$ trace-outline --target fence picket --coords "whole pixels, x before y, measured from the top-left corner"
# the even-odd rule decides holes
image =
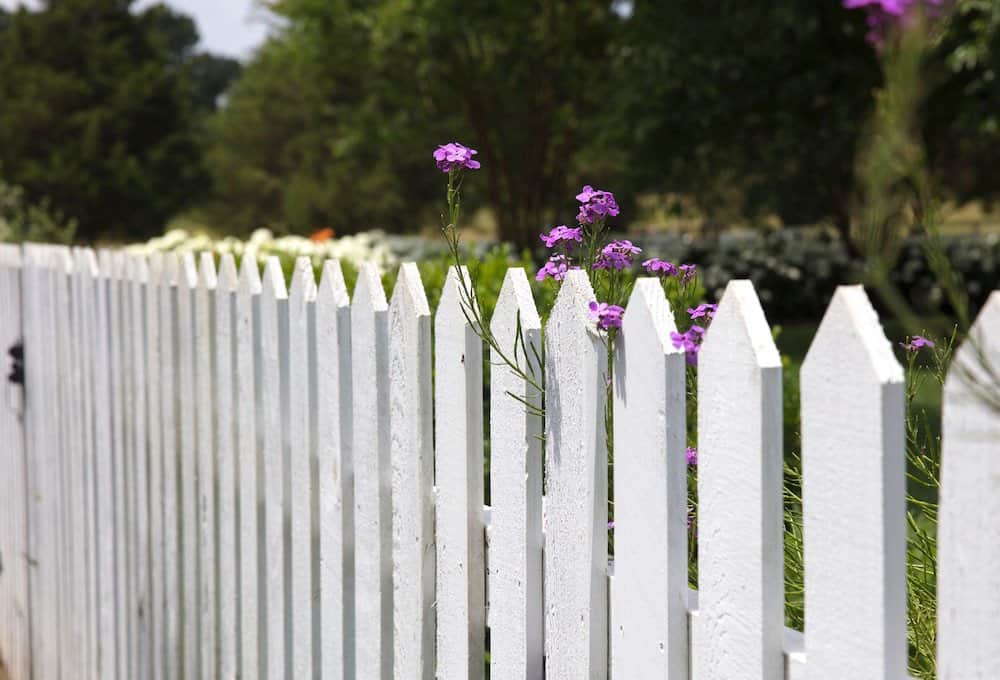
[[[259,410],[261,402],[258,393],[261,375],[260,310],[261,283],[257,261],[253,256],[245,256],[241,261],[239,283],[236,300],[236,381],[238,412],[237,445],[238,451],[239,559],[239,677],[245,680],[255,680],[261,673],[264,656],[260,647],[265,638],[261,633],[263,618],[261,614],[262,600],[259,589],[262,583],[260,571],[263,560],[264,543],[261,539],[263,528],[260,511],[262,476],[262,450]]]
[[[814,680],[837,680],[847,677],[902,677],[906,670],[905,477],[903,438],[903,374],[866,295],[860,286],[840,286],[833,297],[801,368],[803,499],[805,558],[805,649],[808,676]]]
[[[764,680],[781,677],[783,670],[782,640],[784,619],[782,531],[782,476],[783,472],[781,360],[751,282],[731,281],[727,287],[700,352],[698,379],[698,537],[699,610],[693,637],[693,676],[710,680],[726,680],[735,676]]]
[[[671,345],[670,333],[676,330],[670,308],[658,279],[637,279],[623,321],[623,330],[616,343],[614,386],[614,424],[616,449],[622,453],[615,458],[614,577],[610,585],[614,625],[611,632],[613,676],[618,679],[653,677],[675,680],[688,678],[687,571],[685,422],[685,367],[683,353]]]
[[[238,516],[236,503],[237,477],[235,451],[237,432],[236,403],[236,355],[234,351],[238,276],[232,254],[222,254],[219,262],[218,279],[213,300],[215,319],[215,400],[216,508],[217,571],[214,579],[217,596],[218,662],[218,677],[229,680],[237,677],[238,594],[237,541]]]
[[[938,555],[938,677],[944,680],[1000,677],[1000,638],[996,634],[996,623],[1000,613],[1000,506],[997,484],[1000,479],[1000,461],[997,456],[1000,439],[1000,398],[1000,291],[994,291],[982,309],[967,338],[955,355],[945,383],[942,425],[943,440]]]
[[[4,381],[0,401],[0,437],[4,443],[0,450],[0,496],[3,500],[0,527],[0,558],[3,568],[0,572],[0,666],[13,678],[29,677],[31,662],[31,645],[29,607],[27,512],[28,508],[24,429],[24,396],[21,387],[7,381],[7,374],[13,367],[12,357],[8,353],[22,338],[22,254],[21,247],[0,243],[0,345],[6,369],[2,375]]]
[[[196,342],[197,328],[195,298],[198,286],[197,268],[193,254],[187,252],[181,256],[178,277],[177,297],[178,329],[177,367],[179,374],[178,412],[180,439],[180,475],[181,559],[183,658],[184,678],[197,677],[200,672],[202,631],[200,627],[200,582],[201,564],[199,552],[200,541],[198,467],[197,394],[196,375],[198,371]]]
[[[471,285],[468,270],[449,267],[435,319],[435,414],[440,427],[436,429],[436,472],[437,492],[436,515],[437,571],[437,670],[439,677],[475,679],[484,678],[485,640],[484,544],[485,530],[483,523],[484,480],[482,377],[482,342],[466,317],[461,287]]]
[[[312,485],[311,472],[313,437],[310,396],[315,354],[315,311],[316,285],[311,260],[307,257],[298,257],[295,263],[288,303],[288,360],[289,364],[288,391],[289,422],[286,457],[289,468],[289,481],[286,490],[290,515],[290,553],[291,633],[293,678],[313,678],[313,648],[312,517]]]
[[[184,604],[181,511],[181,473],[182,439],[180,435],[182,398],[180,360],[181,324],[180,305],[181,289],[180,285],[181,263],[177,253],[168,253],[165,257],[160,290],[161,382],[162,443],[161,464],[163,492],[163,525],[164,623],[165,643],[163,665],[165,678],[175,678],[181,676],[185,667],[183,653],[184,647],[183,612]]]
[[[365,350],[352,353],[353,427],[355,486],[355,516],[356,672],[358,680],[390,680],[393,676],[393,606],[391,473],[388,400],[388,307],[377,269],[373,263],[365,263],[359,272],[351,307],[351,347]]]
[[[350,303],[340,264],[335,261],[326,261],[324,265],[316,300],[316,365],[313,401],[316,417],[316,484],[319,542],[318,586],[319,590],[318,644],[320,677],[332,680],[354,680],[354,478],[352,450],[351,327]]]
[[[546,328],[546,471],[545,582],[546,677],[552,680],[598,679],[607,676],[607,460],[605,440],[605,413],[607,370],[605,342],[588,316],[588,305],[595,297],[585,272],[576,269],[566,274]]]
[[[287,674],[290,658],[286,643],[286,567],[284,534],[285,506],[284,416],[286,412],[287,400],[285,359],[287,355],[287,294],[284,277],[278,259],[272,256],[266,261],[260,300],[261,389],[263,460],[262,468],[264,525],[264,560],[262,564],[266,639],[265,654],[268,680],[292,676]]]
[[[163,383],[161,348],[160,290],[163,285],[163,256],[155,252],[149,259],[146,283],[142,290],[145,308],[145,346],[140,354],[144,359],[147,383],[146,395],[147,415],[147,446],[148,504],[149,586],[147,606],[150,641],[148,651],[150,657],[144,668],[152,680],[161,680],[164,676],[165,635],[164,614],[164,547],[163,506],[164,498],[163,477],[162,413],[161,390]]]
[[[195,402],[197,505],[198,548],[199,561],[198,574],[200,677],[211,678],[218,677],[217,654],[218,639],[216,583],[216,552],[215,488],[216,480],[215,449],[215,362],[216,340],[215,299],[218,278],[212,253],[200,253],[197,286],[194,294]]]
[[[493,680],[539,680],[543,679],[542,506],[542,418],[525,407],[525,403],[541,408],[541,393],[505,364],[495,347],[491,350],[490,445],[491,524],[488,564],[489,578],[490,676]],[[511,267],[506,273],[489,328],[506,358],[540,384],[542,379],[541,352],[541,323],[524,269]]]
[[[392,541],[394,628],[394,661],[395,677],[431,680],[434,675],[435,622],[433,605],[435,588],[434,507],[433,487],[434,479],[431,370],[431,316],[418,269],[414,263],[404,263],[401,267],[389,307],[389,379],[392,486]]]

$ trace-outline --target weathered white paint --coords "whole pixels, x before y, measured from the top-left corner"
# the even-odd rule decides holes
[[[196,677],[200,670],[202,632],[200,626],[200,527],[198,507],[198,483],[196,375],[197,368],[195,295],[197,288],[197,270],[193,254],[186,253],[181,256],[177,290],[178,344],[176,359],[179,376],[178,412],[180,440],[180,491],[181,541],[182,627],[183,671],[186,677]]]
[[[435,431],[437,582],[437,677],[480,680],[484,677],[485,639],[485,585],[483,505],[484,499],[482,341],[466,318],[461,287],[470,288],[471,280],[467,269],[457,270],[452,266],[448,271],[435,318],[435,410],[437,422],[441,424]]]
[[[776,678],[782,674],[782,635],[784,622],[782,477],[783,473],[781,360],[751,282],[743,280],[729,282],[701,348],[698,363],[698,578],[701,612],[693,646],[693,678],[709,680],[727,680],[736,676],[757,680]]]
[[[315,329],[314,305],[316,297],[316,282],[310,259],[304,256],[296,259],[288,301],[289,423],[286,456],[289,468],[288,500],[290,515],[290,607],[291,647],[293,678],[313,678],[313,611],[314,589],[312,581],[312,488],[311,470],[313,438],[312,407],[310,400],[310,381],[314,371]]]
[[[235,452],[237,432],[236,355],[234,351],[238,276],[233,257],[229,253],[221,255],[214,300],[215,326],[215,433],[216,475],[217,567],[216,581],[218,604],[218,678],[229,680],[237,677],[238,594],[239,584],[237,562],[237,532],[239,519],[236,502],[236,465]]]
[[[393,676],[393,608],[391,468],[389,426],[388,326],[386,298],[374,263],[365,263],[359,273],[351,307],[352,382],[353,396],[353,445],[355,480],[355,511],[356,677],[374,680],[390,680]]]
[[[312,401],[316,415],[316,482],[312,491],[317,495],[318,531],[318,648],[320,677],[331,680],[354,678],[354,478],[352,449],[351,326],[350,303],[340,264],[328,260],[324,265],[316,300],[316,369]]]
[[[906,670],[905,496],[903,374],[864,290],[859,286],[839,286],[801,368],[805,566],[805,647],[809,680],[830,680],[902,677]]]
[[[147,671],[151,680],[162,680],[164,673],[166,639],[164,590],[166,577],[164,570],[164,477],[163,418],[161,392],[164,382],[162,369],[161,344],[161,287],[169,286],[169,282],[164,282],[164,264],[162,255],[157,253],[150,256],[148,263],[148,280],[143,292],[145,300],[145,346],[143,352],[147,383],[148,506],[149,546],[149,604],[148,613],[151,638]]]
[[[261,537],[263,530],[260,513],[262,476],[262,448],[259,410],[263,401],[259,394],[261,367],[259,311],[261,284],[257,261],[252,257],[244,257],[241,263],[239,285],[236,301],[236,380],[238,419],[236,446],[238,450],[239,584],[239,677],[244,680],[256,680],[261,674],[262,655],[260,646],[264,638],[260,633],[263,622],[259,592],[264,545]]]
[[[541,408],[541,394],[502,362],[495,349],[491,349],[490,449],[491,521],[489,532],[489,576],[490,676],[492,680],[541,680],[543,676],[542,543],[542,418],[528,411],[520,399]],[[540,383],[542,379],[540,360],[542,354],[541,323],[524,269],[512,268],[506,273],[491,322],[490,329],[503,353],[523,371]]]
[[[685,365],[683,352],[673,346],[669,334],[677,329],[659,280],[643,278],[636,281],[624,316],[622,332],[616,342],[614,373],[615,505],[615,571],[611,594],[614,625],[611,632],[613,678],[622,679],[652,677],[675,680],[688,678],[687,573],[687,486],[685,448]]]
[[[433,607],[435,590],[434,503],[433,492],[434,472],[432,425],[431,348],[431,316],[418,270],[414,262],[401,265],[389,308],[389,378],[392,490],[392,543],[394,626],[394,675],[396,679],[431,680],[434,675],[435,620]]]
[[[218,677],[217,656],[218,629],[217,624],[215,518],[215,420],[214,415],[215,387],[214,383],[216,338],[215,305],[217,274],[212,253],[202,253],[199,259],[198,285],[194,296],[196,433],[197,507],[199,569],[199,613],[200,677]]]
[[[183,641],[182,618],[183,597],[182,582],[180,465],[181,461],[180,408],[181,399],[179,358],[180,354],[179,278],[180,274],[180,260],[176,253],[168,253],[164,260],[159,299],[161,351],[161,419],[162,437],[161,470],[163,493],[163,560],[164,588],[163,592],[164,678],[176,678],[183,672]]]
[[[29,616],[27,510],[28,506],[24,440],[24,396],[21,387],[5,381],[12,364],[6,363],[2,374],[3,386],[0,390],[0,440],[5,444],[0,449],[0,468],[5,472],[0,477],[0,496],[3,500],[0,516],[0,591],[0,658],[11,678],[28,677],[30,670],[30,620]],[[0,347],[5,362],[9,362],[7,351],[22,339],[22,266],[21,248],[3,243],[0,247]]]
[[[146,291],[149,277],[148,264],[144,256],[130,256],[127,260],[130,341],[128,351],[131,358],[128,399],[131,403],[132,415],[130,437],[133,449],[133,463],[130,483],[133,489],[131,512],[132,523],[130,536],[133,543],[132,558],[132,603],[136,637],[133,643],[132,671],[136,677],[152,677],[150,662],[152,646],[150,620],[151,613],[150,596],[149,534],[148,415],[147,400],[149,377],[145,353],[148,342],[146,331]]]
[[[1000,677],[1000,637],[997,626],[1000,615],[1000,377],[1000,291],[994,291],[984,306],[965,341],[956,353],[946,380],[944,392],[942,432],[943,436],[938,555],[938,677],[942,680],[984,680]]]
[[[261,356],[259,377],[262,395],[277,395],[277,398],[262,398],[260,425],[262,429],[262,461],[261,478],[263,494],[264,530],[263,562],[261,566],[264,597],[262,603],[265,627],[264,664],[268,680],[286,677],[286,623],[286,567],[284,533],[284,455],[283,399],[287,397],[284,382],[287,378],[284,359],[287,355],[287,290],[278,258],[272,256],[266,261],[260,299],[260,340]]]
[[[608,374],[605,341],[588,315],[588,303],[596,299],[584,271],[574,269],[565,277],[546,327],[545,346],[546,400],[546,499],[545,584],[546,677],[550,680],[598,679],[607,677],[608,622],[607,617],[607,455],[605,441],[605,408]]]

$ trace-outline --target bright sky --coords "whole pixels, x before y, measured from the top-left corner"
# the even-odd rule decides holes
[[[248,58],[254,49],[264,41],[269,29],[269,20],[266,11],[261,9],[254,0],[166,0],[165,4],[194,18],[202,41],[201,46],[210,51],[243,59]],[[38,0],[0,0],[0,7],[11,9],[19,5],[38,7]],[[135,6],[137,10],[156,4],[158,0],[139,0]]]

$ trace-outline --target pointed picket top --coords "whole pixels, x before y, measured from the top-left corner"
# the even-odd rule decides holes
[[[606,362],[605,341],[588,315],[588,304],[596,299],[585,271],[575,270],[567,273],[547,324],[546,342],[546,542],[545,552],[546,676],[552,680],[571,680],[604,675],[607,667],[607,453],[605,443]]]
[[[802,366],[803,375],[809,373],[813,364],[830,361],[830,354],[844,357],[851,356],[864,360],[864,365],[870,368],[872,377],[881,383],[895,383],[903,381],[903,369],[894,356],[891,343],[886,337],[880,323],[878,316],[861,285],[838,287],[824,316],[815,338],[808,351]]]
[[[21,247],[14,244],[0,244],[0,264],[9,267],[15,267],[19,265],[21,260]]]
[[[1000,495],[997,482],[1000,477],[1000,460],[997,456],[1000,428],[1000,291],[994,291],[988,299],[964,342],[956,352],[944,386],[942,422],[942,449],[938,557],[938,673],[941,680],[1000,677],[1000,639],[995,633],[995,625],[1000,615],[1000,571],[989,566],[1000,564]]]
[[[365,262],[359,271],[352,300],[352,306],[361,306],[376,312],[388,310],[388,305],[377,267],[373,262]]]
[[[469,286],[471,280],[467,267],[463,266],[460,271],[454,266],[449,266],[435,316],[435,328],[444,327],[452,327],[468,325],[465,310],[467,305],[465,293],[461,290],[463,286]]]
[[[106,278],[111,276],[112,266],[112,252],[103,248],[96,251],[96,258],[99,271],[101,276]],[[25,253],[28,258],[38,261],[37,252],[37,246],[33,246],[29,244],[25,248]]]
[[[163,255],[161,278],[161,284],[165,286],[175,286],[179,284],[180,272],[180,260],[177,252],[169,251]]]
[[[415,316],[430,316],[429,306],[418,268],[414,262],[407,262],[400,266],[396,284],[393,291],[390,308],[397,307],[399,313]]]
[[[784,621],[782,537],[782,395],[781,360],[751,281],[743,280],[730,281],[707,330],[698,358],[698,457],[699,611],[693,630],[693,659],[695,675],[711,680],[739,676],[759,680],[781,676],[783,669],[782,638]],[[708,326],[703,319],[694,321]]]
[[[350,299],[339,260],[326,260],[323,265],[321,276],[317,292],[317,300],[328,300],[336,307],[349,307]]]
[[[490,437],[491,462],[490,473],[491,521],[489,529],[488,580],[490,642],[490,677],[539,680],[543,673],[542,546],[542,419],[527,409],[519,398],[541,409],[541,393],[506,365],[493,347],[490,353],[491,368]],[[542,376],[537,357],[542,357],[541,325],[524,268],[509,268],[506,273],[490,323],[491,332],[504,355],[540,383]]]
[[[265,264],[261,282],[261,289],[263,294],[268,297],[279,300],[287,299],[287,289],[283,271],[278,256],[269,256]]]
[[[201,252],[199,260],[198,283],[202,289],[210,291],[214,290],[218,283],[218,278],[214,258],[212,254],[208,252]]]
[[[197,288],[199,279],[197,265],[193,253],[188,252],[181,255],[179,261],[178,280],[178,284],[182,289],[189,290],[193,290]]]
[[[629,454],[615,458],[615,572],[611,584],[612,631],[611,640],[615,678],[659,677],[668,680],[688,678],[687,561],[685,426],[685,365],[682,351],[674,347],[669,334],[677,330],[659,279],[641,278],[636,281],[623,318],[623,328],[615,346],[614,424],[616,445]]]
[[[151,285],[161,285],[165,262],[162,252],[154,252],[147,256],[140,256],[145,263],[148,271],[147,280]]]
[[[231,253],[224,253],[220,256],[218,268],[218,281],[217,283],[219,291],[232,292],[238,289],[239,283],[239,275],[236,268],[235,261]]]
[[[534,300],[525,270],[519,267],[508,268],[503,281],[491,321],[491,330],[498,335],[502,333],[503,329],[509,328],[513,331],[519,319],[523,329],[541,329],[541,321]]]
[[[244,256],[241,261],[239,272],[239,290],[241,294],[253,295],[261,292],[262,288],[262,284],[259,265],[254,257]]]
[[[151,282],[151,266],[150,259],[146,256],[142,254],[135,254],[131,256],[132,269],[131,280],[137,283],[143,284],[147,284]]]
[[[864,290],[859,286],[838,287],[801,368],[803,497],[806,601],[805,649],[812,680],[838,680],[845,677],[901,677],[906,668],[906,555],[903,373]]]
[[[301,256],[296,259],[291,281],[291,286],[289,292],[289,297],[293,305],[303,301],[310,301],[315,300],[317,291],[315,276],[310,257]]]

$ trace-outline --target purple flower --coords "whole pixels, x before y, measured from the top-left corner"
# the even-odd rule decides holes
[[[575,242],[582,243],[583,237],[583,231],[582,227],[569,227],[565,225],[555,226],[548,234],[541,234],[540,237],[547,248],[552,248],[562,243],[567,243],[571,245]]]
[[[696,365],[698,354],[705,331],[704,327],[697,325],[692,325],[685,333],[671,332],[671,339],[675,348],[684,349],[687,363],[691,365]]]
[[[569,270],[579,268],[575,266],[571,266],[569,261],[565,255],[558,254],[551,257],[536,274],[536,281],[543,281],[546,277],[550,277],[557,281],[562,281]]]
[[[687,464],[691,466],[698,466],[698,449],[695,447],[687,447],[686,452],[686,456]]]
[[[447,144],[438,146],[433,155],[437,165],[438,169],[445,173],[449,173],[456,170],[468,169],[475,170],[481,167],[479,161],[473,160],[473,156],[477,154],[477,150],[472,149],[456,142],[452,142]]]
[[[614,530],[615,526],[615,524],[614,520],[607,522],[607,528],[609,531]]]
[[[687,311],[691,319],[695,319],[704,318],[708,322],[714,318],[717,310],[717,305],[710,303],[701,303],[695,308],[688,308]]]
[[[916,352],[925,347],[930,348],[935,347],[935,343],[932,341],[919,335],[913,335],[909,343],[899,343],[907,352]]]
[[[604,330],[608,330],[612,328],[620,329],[622,326],[622,316],[624,312],[623,308],[619,306],[606,303],[600,303],[593,301],[589,305],[591,319],[597,322],[598,328]]]
[[[592,265],[593,269],[613,269],[620,270],[629,267],[632,263],[634,255],[639,254],[642,250],[635,246],[628,240],[614,240],[603,247],[600,254]]]
[[[585,185],[576,198],[582,205],[576,219],[582,224],[589,224],[606,219],[609,216],[618,216],[619,208],[612,193],[601,190],[595,190],[591,185]]]
[[[882,45],[889,30],[898,25],[905,25],[910,17],[913,8],[924,4],[931,13],[936,8],[943,4],[943,0],[843,0],[843,6],[847,9],[863,9],[867,14],[866,22],[869,28],[866,38],[870,43],[877,47]]]
[[[682,264],[677,268],[679,272],[678,276],[680,276],[682,283],[686,284],[691,281],[696,274],[697,268],[695,264]]]
[[[678,268],[671,262],[657,258],[653,258],[643,262],[642,266],[646,269],[649,274],[661,276],[678,276]]]

